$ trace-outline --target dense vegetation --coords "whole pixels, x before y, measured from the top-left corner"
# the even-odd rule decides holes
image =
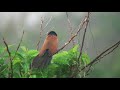
[[[90,60],[89,56],[85,53],[82,54],[82,56],[81,60],[78,62],[78,57],[79,53],[78,49],[78,45],[75,46],[75,47],[70,50],[66,51],[63,51],[58,53],[54,55],[52,61],[51,59],[51,64],[47,67],[43,69],[35,69],[31,70],[30,67],[30,65],[33,59],[39,52],[36,50],[30,50],[24,46],[20,46],[20,47],[15,56],[15,50],[14,52],[11,48],[11,57],[13,58],[12,62],[13,78],[57,78],[68,78],[74,75],[77,77],[81,77],[81,74],[83,74],[83,72],[79,73],[78,71],[77,73],[78,64],[80,62],[80,64],[79,69],[90,62]],[[8,78],[10,73],[11,73],[11,69],[10,68],[11,66],[9,54],[7,52],[6,47],[4,47],[0,46],[0,78]],[[13,47],[15,45],[9,45],[9,48]]]

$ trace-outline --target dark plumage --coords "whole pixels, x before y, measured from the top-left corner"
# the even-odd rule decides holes
[[[47,67],[50,63],[51,59],[52,61],[52,56],[56,51],[57,53],[58,41],[57,35],[54,31],[50,31],[47,36],[45,40],[39,53],[33,60],[32,65],[31,63],[31,68],[42,68]]]
[[[32,63],[32,68],[43,68],[50,64],[51,58],[52,60],[52,56],[49,54],[49,50],[47,49],[43,56],[41,56],[37,55],[34,59]]]
[[[52,31],[51,31],[47,34],[49,35],[53,35],[57,36],[56,32]]]

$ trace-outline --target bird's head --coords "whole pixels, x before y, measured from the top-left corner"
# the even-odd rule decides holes
[[[57,36],[57,33],[55,31],[51,31],[47,33],[49,34],[47,35],[53,35]]]

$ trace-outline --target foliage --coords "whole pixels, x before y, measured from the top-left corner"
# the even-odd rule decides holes
[[[90,62],[90,60],[89,56],[85,53],[83,53],[81,59],[78,60],[79,53],[78,49],[78,45],[76,45],[76,46],[68,51],[63,51],[58,53],[54,55],[51,61],[51,64],[47,67],[43,69],[35,69],[31,70],[30,67],[30,65],[33,59],[39,52],[36,50],[30,50],[24,46],[20,46],[20,47],[19,51],[15,54],[15,51],[10,50],[11,54],[12,58],[13,58],[12,63],[13,61],[13,78],[68,78],[74,75],[75,73],[76,77],[80,77],[80,74],[82,73],[77,72],[77,69],[83,68],[82,67]],[[0,47],[0,78],[8,78],[8,74],[11,72],[9,71],[10,63],[9,56],[5,48],[1,46]],[[13,45],[8,48],[10,48],[15,45]],[[14,54],[15,56],[14,58]],[[80,66],[79,64],[80,62]]]

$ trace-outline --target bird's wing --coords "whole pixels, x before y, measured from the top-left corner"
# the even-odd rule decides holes
[[[48,66],[48,65],[50,62],[52,58],[52,56],[50,54],[49,50],[47,49],[44,54],[45,55],[39,56],[39,54],[34,58],[31,66],[33,68],[43,68],[47,66]]]

